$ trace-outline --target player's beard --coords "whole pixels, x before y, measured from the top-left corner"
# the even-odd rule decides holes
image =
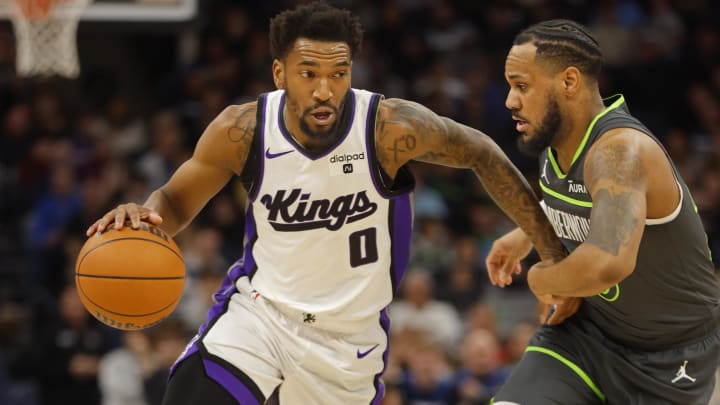
[[[319,102],[310,107],[304,109],[300,117],[300,127],[301,131],[310,138],[318,140],[329,139],[335,138],[339,123],[341,119],[341,113],[344,109],[344,103],[345,97],[342,97],[343,102],[337,107],[328,102]],[[312,111],[321,107],[326,107],[333,110],[334,117],[334,121],[328,128],[320,130],[314,130],[308,125],[307,120],[310,116]],[[291,95],[286,88],[286,97],[290,99]]]
[[[519,150],[524,153],[531,156],[537,156],[544,150],[551,145],[561,126],[562,122],[562,117],[555,93],[552,92],[547,95],[547,106],[546,113],[535,133],[531,136],[520,136],[517,141]]]

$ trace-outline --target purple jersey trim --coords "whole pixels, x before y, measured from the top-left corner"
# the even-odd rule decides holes
[[[376,121],[373,114],[377,114],[377,109],[372,107],[381,100],[382,100],[383,96],[379,94],[372,94],[365,122],[366,126],[366,148],[368,156],[367,161],[371,178],[376,190],[384,197],[388,197],[384,190],[380,185],[381,184],[376,177],[375,168],[375,129],[374,125]]]
[[[256,181],[256,183],[253,187],[252,194],[247,197],[253,202],[256,198],[262,185],[264,170],[264,161],[265,129],[266,117],[267,93],[259,95],[258,100],[258,109],[261,121],[256,124],[258,129],[255,133],[255,135],[259,136],[259,149],[258,153],[260,154],[259,161],[259,172]]]
[[[392,272],[391,276],[394,277],[396,290],[398,288],[403,277],[409,262],[413,216],[409,193],[393,198],[391,217],[392,221],[391,237],[392,261]]]
[[[381,377],[384,373],[388,364],[388,358],[390,347],[390,321],[387,312],[387,307],[380,312],[380,319],[379,321],[382,328],[385,332],[386,338],[386,348],[383,354],[383,368],[374,378],[374,385],[376,388],[376,396],[371,400],[371,405],[379,405],[384,397],[385,387]]]
[[[348,135],[353,125],[356,107],[356,97],[353,89],[349,89],[350,99],[345,107],[350,109],[350,116],[343,134],[328,150],[318,155],[312,155],[307,152],[307,150],[297,143],[294,138],[289,132],[284,122],[283,116],[283,112],[285,104],[285,93],[282,94],[279,105],[278,112],[278,125],[283,136],[293,147],[310,160],[317,160],[328,155],[336,149],[345,139]],[[340,119],[340,116],[335,119]]]
[[[369,157],[368,162],[371,179],[375,188],[379,194],[390,201],[389,228],[391,239],[391,252],[392,256],[390,274],[393,284],[393,295],[397,292],[409,261],[413,216],[411,203],[412,187],[393,193],[381,186],[382,182],[377,171],[382,169],[377,161],[375,139],[375,127],[377,111],[377,107],[383,98],[381,94],[372,94],[366,118],[366,149]]]
[[[243,259],[244,263],[242,275],[252,278],[256,270],[257,266],[252,252],[255,243],[258,237],[256,224],[253,209],[253,203],[248,204],[245,217],[245,244],[243,254]],[[233,278],[233,283],[239,278],[240,277]]]
[[[203,364],[208,376],[222,386],[237,400],[239,404],[248,405],[260,405],[259,401],[245,385],[236,377],[232,373],[213,361],[203,359]]]

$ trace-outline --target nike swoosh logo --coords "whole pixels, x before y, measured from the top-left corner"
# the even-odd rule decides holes
[[[375,345],[369,349],[363,352],[361,352],[358,348],[357,353],[357,358],[361,359],[362,358],[366,357],[369,354],[376,348],[380,345],[378,344]]]
[[[269,159],[271,159],[279,157],[293,152],[295,150],[291,150],[277,153],[271,153],[269,147],[266,151],[265,156]]]

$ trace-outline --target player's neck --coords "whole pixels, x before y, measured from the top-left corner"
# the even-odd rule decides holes
[[[598,93],[590,93],[575,102],[571,103],[567,106],[568,109],[564,115],[564,120],[552,146],[556,153],[557,161],[561,169],[565,172],[569,169],[573,159],[585,136],[588,128],[593,119],[605,109],[602,99]]]

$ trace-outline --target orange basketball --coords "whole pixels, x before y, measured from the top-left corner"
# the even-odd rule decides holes
[[[126,226],[120,230],[110,229],[89,237],[81,249],[77,259],[75,270],[75,280],[78,293],[86,309],[98,320],[111,327],[123,330],[135,330],[147,328],[160,322],[173,312],[179,301],[185,284],[185,267],[181,252],[172,238],[159,228],[145,223],[138,230]]]

